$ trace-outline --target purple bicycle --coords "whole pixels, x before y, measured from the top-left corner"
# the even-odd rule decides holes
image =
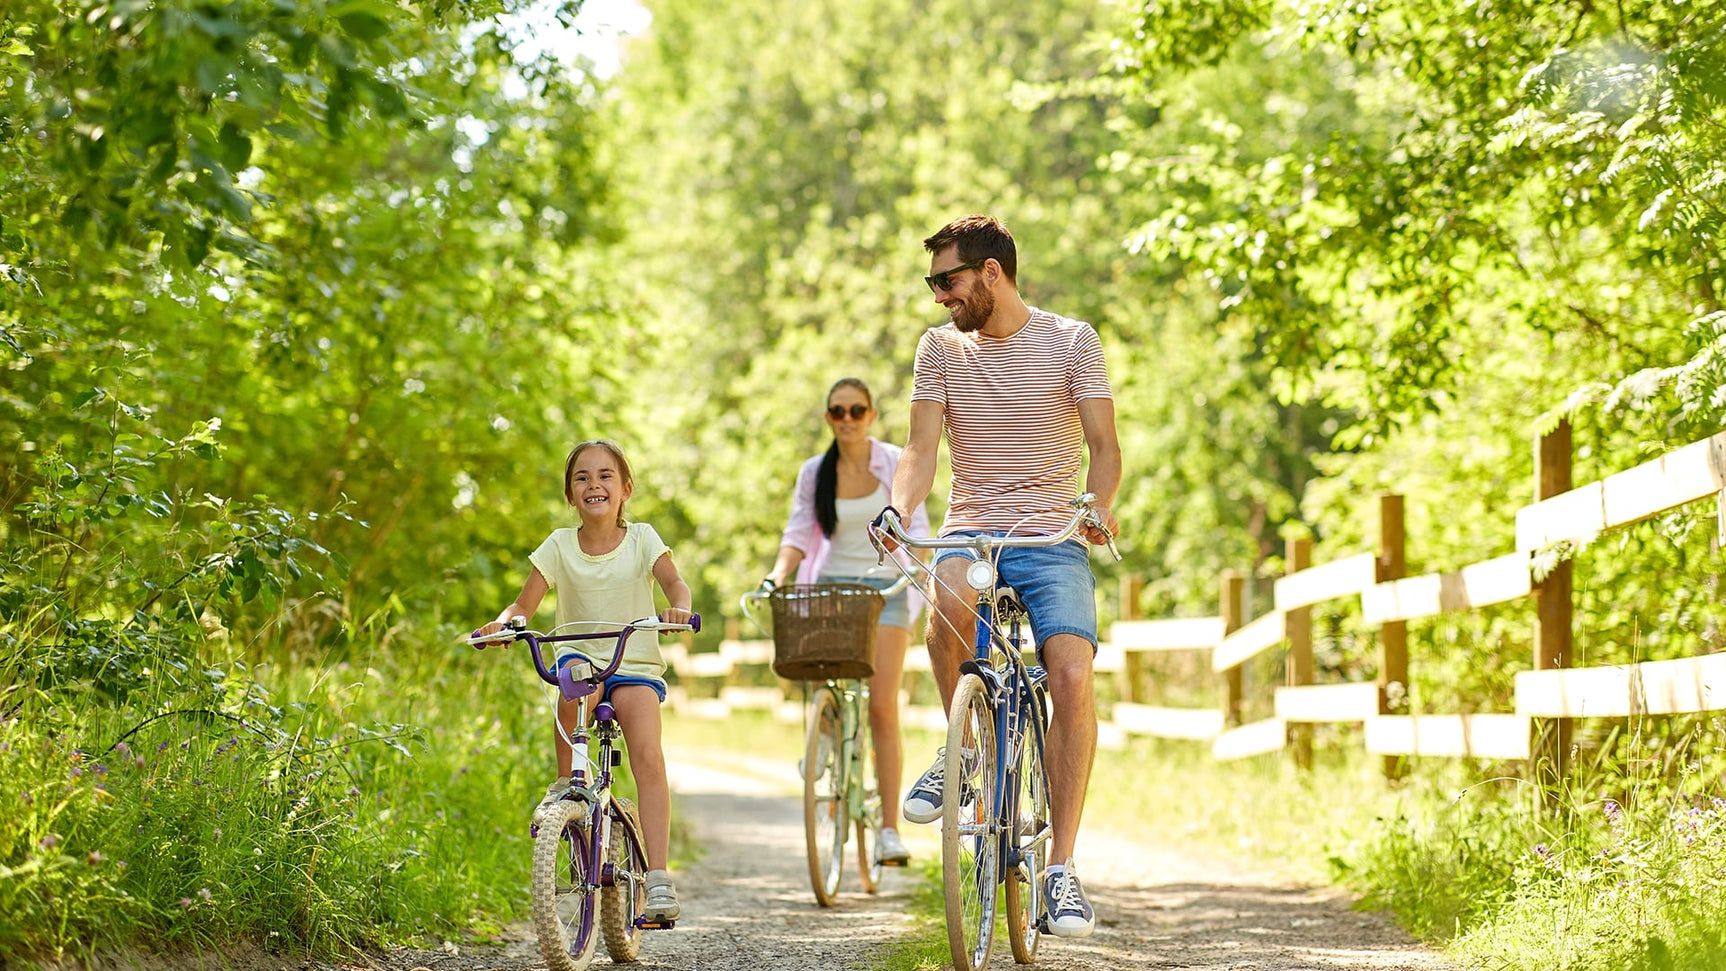
[[[636,629],[660,632],[699,631],[701,618],[695,614],[689,624],[671,624],[648,618],[611,630],[569,634],[559,633],[568,624],[546,633],[527,630],[525,617],[512,618],[506,630],[465,640],[474,646],[515,641],[525,642],[540,679],[557,688],[563,699],[582,702],[575,730],[567,737],[576,761],[566,790],[554,794],[536,808],[531,828],[534,843],[530,907],[542,954],[551,971],[582,971],[590,964],[600,935],[613,962],[636,961],[643,929],[671,929],[676,922],[650,923],[645,916],[649,866],[641,827],[633,804],[612,794],[613,770],[622,764],[622,732],[602,686],[622,662],[626,640]],[[602,662],[567,644],[603,639],[615,641],[610,659]],[[554,667],[547,667],[540,645],[559,644]]]

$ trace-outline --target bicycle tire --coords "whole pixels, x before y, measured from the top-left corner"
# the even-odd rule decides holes
[[[987,965],[992,944],[999,872],[999,822],[992,817],[998,783],[996,776],[997,743],[994,716],[984,684],[975,674],[960,678],[950,710],[944,772],[942,816],[943,888],[949,946],[956,971],[977,971]],[[972,799],[964,802],[968,789]]]
[[[1023,726],[1017,754],[1009,798],[1016,799],[1016,810],[1006,814],[1014,823],[1014,833],[1007,842],[1018,847],[1020,860],[1005,876],[1004,896],[1006,925],[1015,961],[1021,965],[1035,962],[1046,907],[1042,887],[1052,842],[1044,748],[1047,724],[1046,707],[1040,694],[1032,692],[1023,715]]]
[[[565,800],[542,804],[535,812],[535,838],[531,890],[531,910],[541,953],[551,971],[582,971],[591,963],[596,939],[594,876],[587,804]]]
[[[865,713],[853,721],[857,726],[857,736],[852,743],[857,756],[854,763],[857,767],[852,784],[862,789],[862,814],[855,822],[859,884],[865,894],[878,894],[885,866],[879,859],[880,834],[882,827],[882,800],[875,781],[876,776]]]
[[[643,930],[636,921],[645,912],[647,892],[648,861],[636,810],[627,799],[613,798],[610,810],[611,822],[606,855],[602,871],[609,871],[601,886],[599,896],[602,931],[608,955],[617,963],[634,962],[638,957]]]
[[[804,778],[804,815],[807,863],[812,889],[819,905],[829,907],[836,903],[843,869],[843,849],[849,821],[847,803],[847,768],[842,759],[842,713],[836,693],[823,687],[817,691],[810,705],[802,770]]]

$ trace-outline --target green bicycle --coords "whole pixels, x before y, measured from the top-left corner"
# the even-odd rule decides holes
[[[901,591],[909,580],[903,577],[885,591],[859,583],[814,583],[757,589],[741,598],[744,614],[775,641],[774,673],[809,685],[804,753],[801,763],[806,852],[811,886],[820,906],[833,906],[839,897],[845,845],[854,831],[857,844],[858,882],[863,893],[877,893],[884,866],[904,864],[881,861],[878,851],[882,821],[881,799],[876,786],[866,725],[876,623],[887,596]],[[761,601],[768,601],[771,623],[764,626],[758,618]]]

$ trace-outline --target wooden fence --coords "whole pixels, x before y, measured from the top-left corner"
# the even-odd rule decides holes
[[[1530,761],[1541,775],[1564,771],[1573,719],[1693,713],[1726,709],[1726,653],[1583,669],[1572,667],[1572,563],[1564,558],[1537,580],[1534,558],[1554,543],[1581,543],[1698,500],[1714,498],[1726,543],[1726,431],[1593,483],[1572,487],[1571,427],[1562,422],[1537,440],[1533,500],[1514,514],[1515,551],[1438,573],[1405,576],[1403,498],[1380,496],[1377,548],[1312,564],[1313,548],[1307,539],[1288,542],[1286,575],[1274,580],[1271,609],[1257,617],[1247,617],[1246,577],[1230,570],[1220,579],[1217,617],[1139,620],[1131,615],[1137,591],[1133,578],[1122,579],[1121,616],[1099,648],[1096,670],[1117,682],[1120,699],[1101,712],[1100,744],[1119,747],[1130,734],[1205,742],[1219,760],[1287,750],[1302,764],[1310,757],[1311,726],[1323,723],[1360,723],[1367,751],[1383,756],[1390,774],[1409,756],[1468,757]],[[1532,598],[1533,656],[1515,677],[1514,710],[1488,713],[1407,713],[1408,621]],[[691,714],[722,715],[739,708],[769,708],[790,722],[802,719],[798,695],[761,674],[771,657],[771,642],[741,639],[731,634],[716,655],[668,651],[679,681],[672,704]],[[1341,599],[1357,599],[1363,623],[1377,630],[1378,674],[1375,682],[1314,683],[1312,607]],[[1149,657],[1170,652],[1200,652],[1216,677],[1220,706],[1182,708],[1145,704],[1136,694]],[[1269,717],[1246,722],[1245,664],[1280,651],[1283,671]],[[907,706],[906,725],[940,727],[945,722],[938,706]],[[915,646],[907,657],[907,682],[928,673],[927,653]]]

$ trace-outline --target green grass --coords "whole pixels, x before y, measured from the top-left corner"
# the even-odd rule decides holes
[[[0,964],[60,958],[117,946],[200,947],[246,938],[270,947],[336,954],[355,944],[491,934],[502,922],[525,912],[531,845],[526,821],[553,770],[547,708],[518,653],[445,651],[440,647],[411,658],[374,657],[285,669],[210,668],[219,690],[135,692],[124,704],[70,685],[48,694],[16,688],[0,698],[0,805],[17,808],[0,817]]]

